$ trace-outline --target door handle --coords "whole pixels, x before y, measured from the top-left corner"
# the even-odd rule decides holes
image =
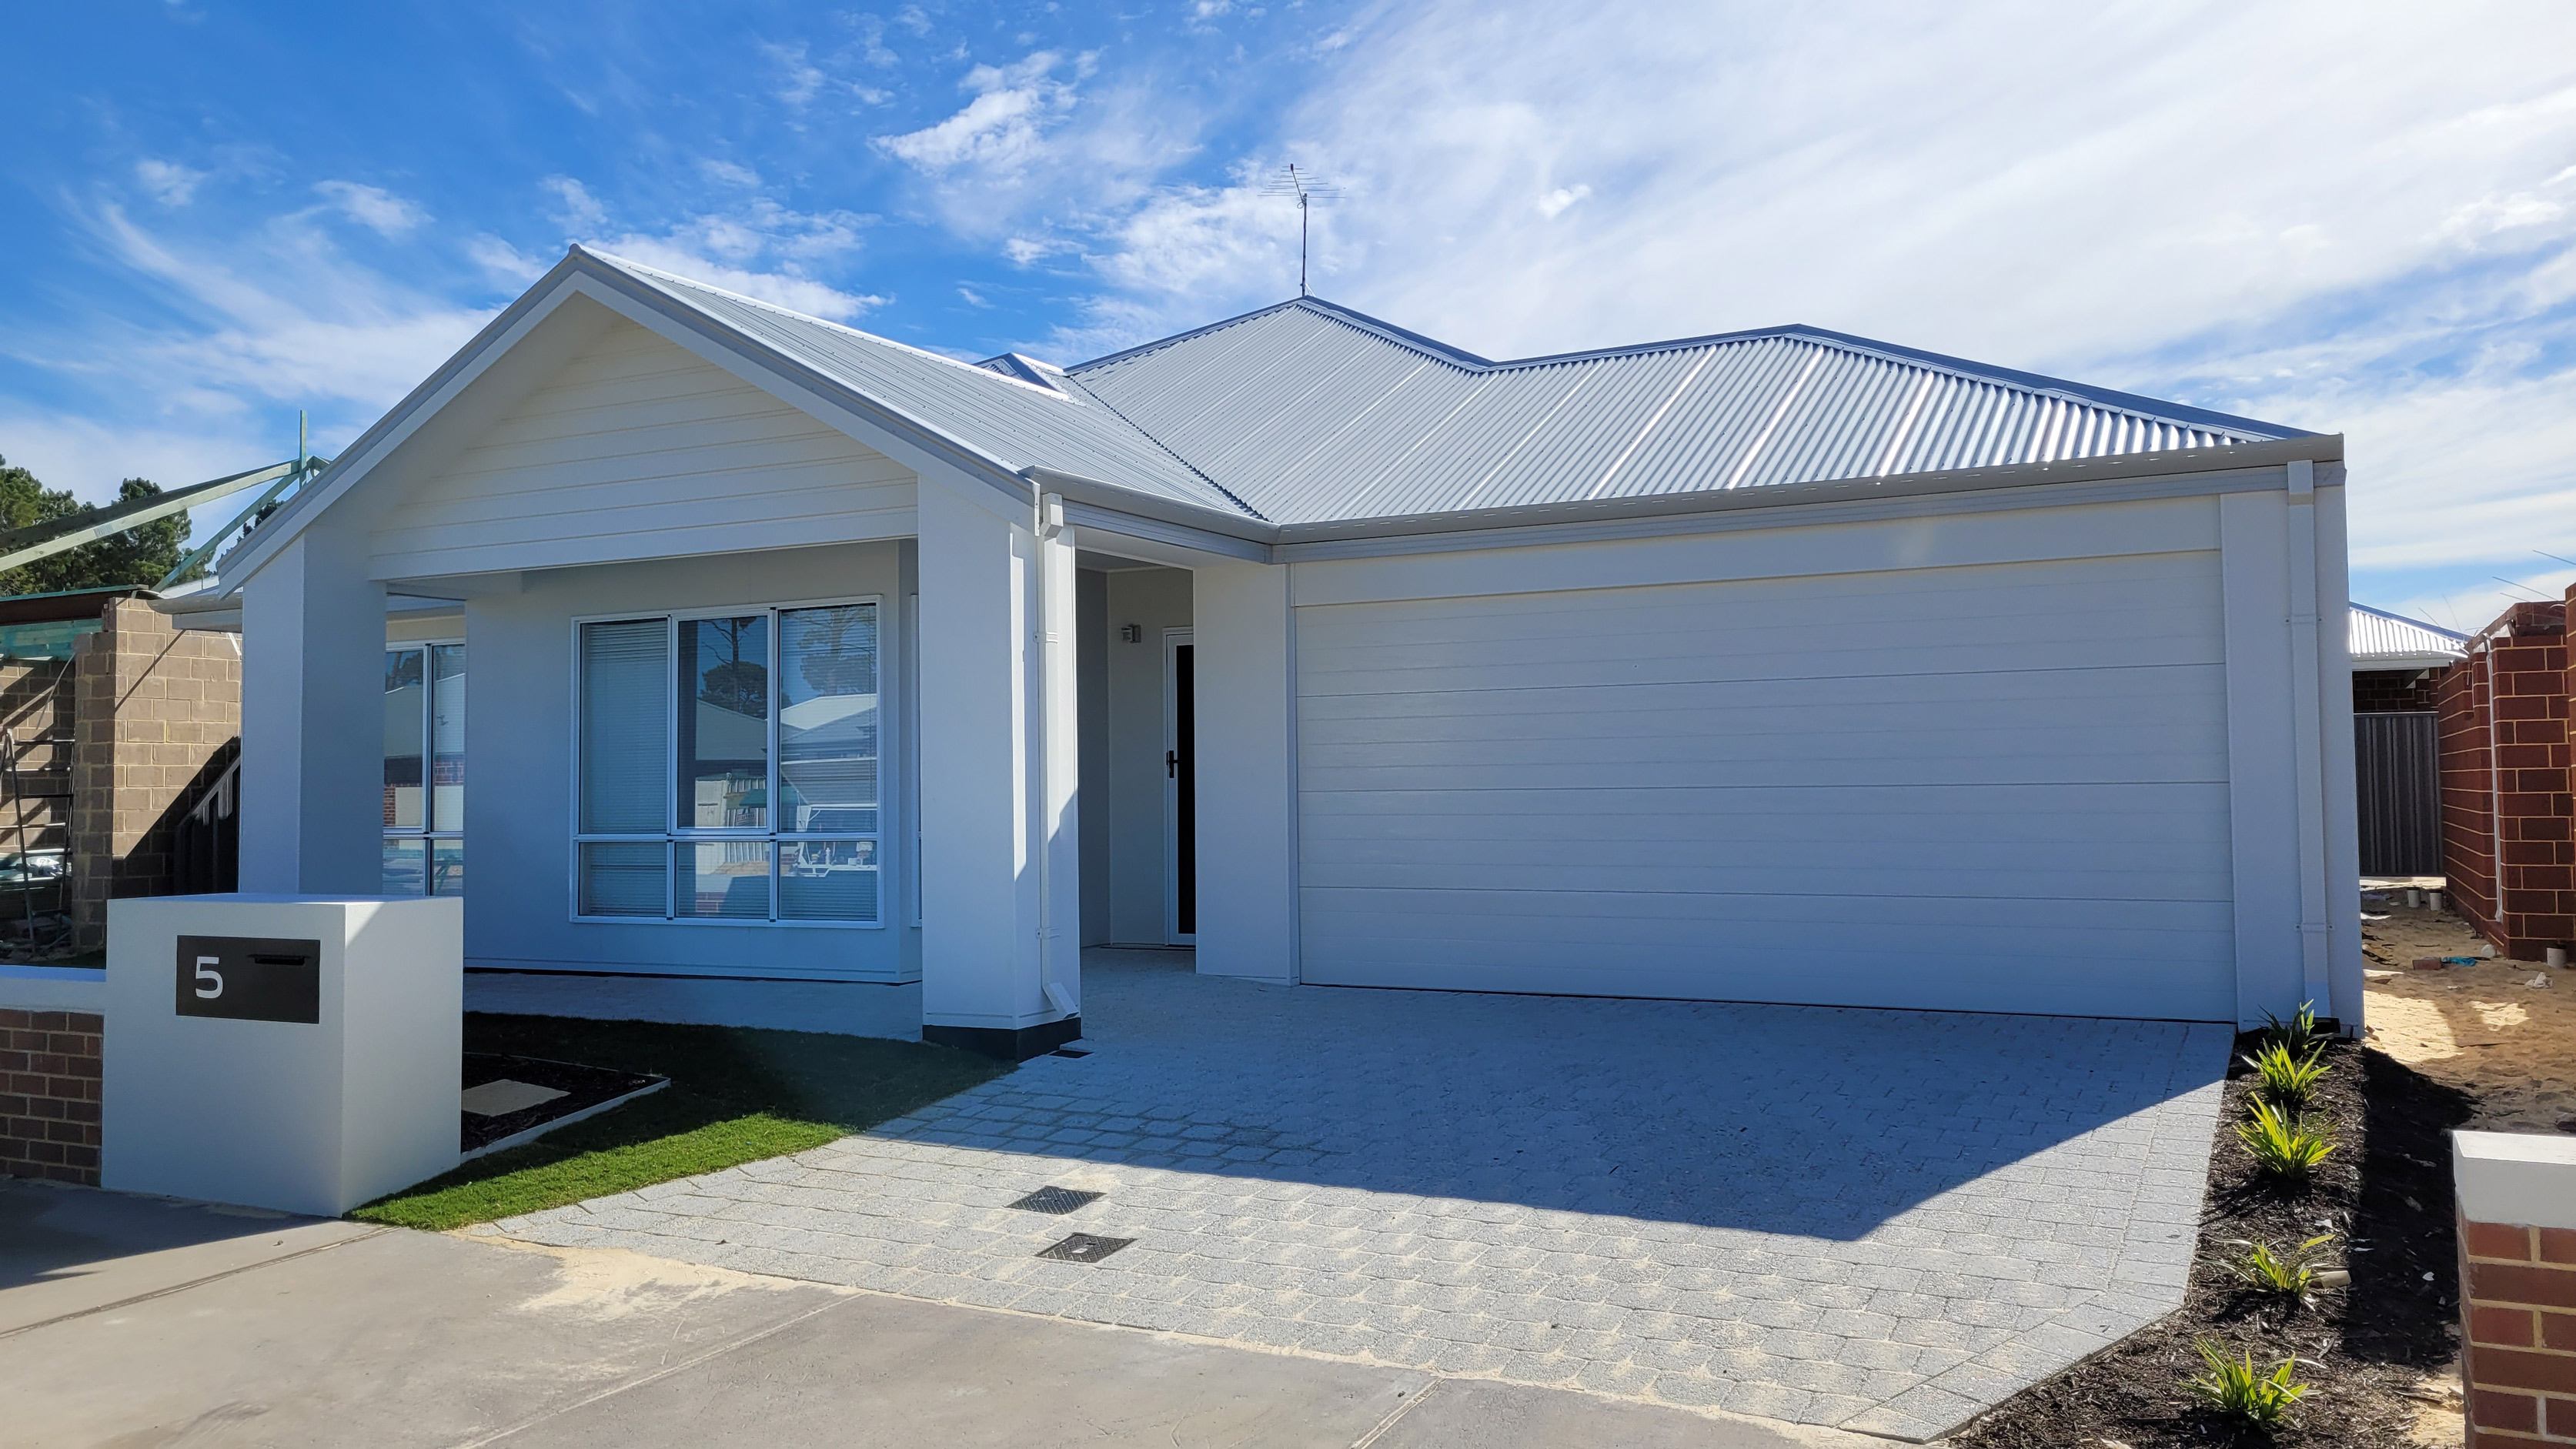
[[[1177,751],[1166,750],[1167,779],[1177,779]]]

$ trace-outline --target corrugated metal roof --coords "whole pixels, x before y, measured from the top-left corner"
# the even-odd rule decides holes
[[[2228,445],[2306,436],[2302,431],[1798,326],[1508,362],[1492,362],[1309,297],[1067,369],[1068,387],[1102,400],[1266,519],[1291,524],[1882,476]]]
[[[2352,602],[2348,614],[2348,649],[2356,667],[2370,667],[2374,661],[2420,661],[2435,658],[2465,658],[2466,636],[2429,624]]]
[[[685,306],[1014,471],[1035,465],[1242,516],[1243,505],[1107,405],[1078,391],[1051,385],[1043,366],[1028,368],[1029,375],[954,360],[601,253],[589,255]]]
[[[1789,327],[1515,361],[1493,362],[1310,297],[1065,369],[1010,353],[970,365],[600,253],[598,262],[1011,471],[1037,467],[1275,524],[1321,523],[2083,459],[2304,437],[2301,431],[1802,327]]]

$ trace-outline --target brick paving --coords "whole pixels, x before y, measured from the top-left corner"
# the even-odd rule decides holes
[[[1271,986],[1198,977],[1151,952],[1086,956],[1086,1058],[1053,1057],[870,1132],[801,1154],[514,1219],[480,1230],[548,1244],[622,1248],[736,1269],[1305,1352],[1927,1439],[2178,1306],[2194,1245],[2229,1033],[2222,1026]],[[1136,1241],[1097,1265],[1042,1260],[1035,1253],[1074,1231]],[[1063,1217],[1006,1206],[1045,1184],[1103,1194]]]

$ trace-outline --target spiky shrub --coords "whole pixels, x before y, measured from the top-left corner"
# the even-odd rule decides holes
[[[2311,1046],[2302,1054],[2275,1040],[2260,1046],[2253,1054],[2239,1058],[2258,1075],[2261,1095],[2275,1105],[2289,1110],[2305,1107],[2328,1071],[2322,1043]]]
[[[2265,1242],[2237,1239],[2229,1245],[2243,1251],[2225,1261],[2229,1273],[2260,1291],[2294,1297],[2303,1305],[2312,1304],[2317,1288],[2317,1274],[2330,1265],[2331,1255],[2328,1249],[2336,1236],[2330,1232],[2307,1239],[2287,1251],[2277,1253]]]
[[[2287,1024],[2267,1010],[2264,1014],[2267,1025],[2263,1033],[2268,1041],[2295,1053],[2322,1046],[2327,1036],[2318,1030],[2313,1001],[2305,1001]]]
[[[2314,1168],[2336,1149],[2328,1130],[2302,1116],[2296,1117],[2257,1098],[2249,1102],[2249,1119],[2236,1125],[2236,1133],[2261,1172],[2287,1183],[2303,1183]]]
[[[2249,1351],[2231,1360],[2212,1339],[2196,1338],[2195,1346],[2207,1370],[2187,1380],[2188,1387],[2198,1398],[2221,1413],[2267,1431],[2282,1422],[2310,1388],[2294,1378],[2295,1359],[2284,1359],[2267,1371],[2256,1368]]]

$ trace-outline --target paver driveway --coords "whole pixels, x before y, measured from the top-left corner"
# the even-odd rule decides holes
[[[2050,1018],[1266,986],[1193,976],[1184,957],[1095,951],[1086,956],[1086,1058],[1053,1057],[885,1127],[802,1154],[499,1223],[483,1231],[565,1246],[619,1246],[718,1266],[1338,1356],[1928,1438],[2177,1306],[2190,1262],[2229,1035],[2223,1027]],[[1097,1265],[1032,1256],[1071,1231],[1135,1241]],[[1007,1206],[1048,1184],[1103,1194],[1062,1217]]]

